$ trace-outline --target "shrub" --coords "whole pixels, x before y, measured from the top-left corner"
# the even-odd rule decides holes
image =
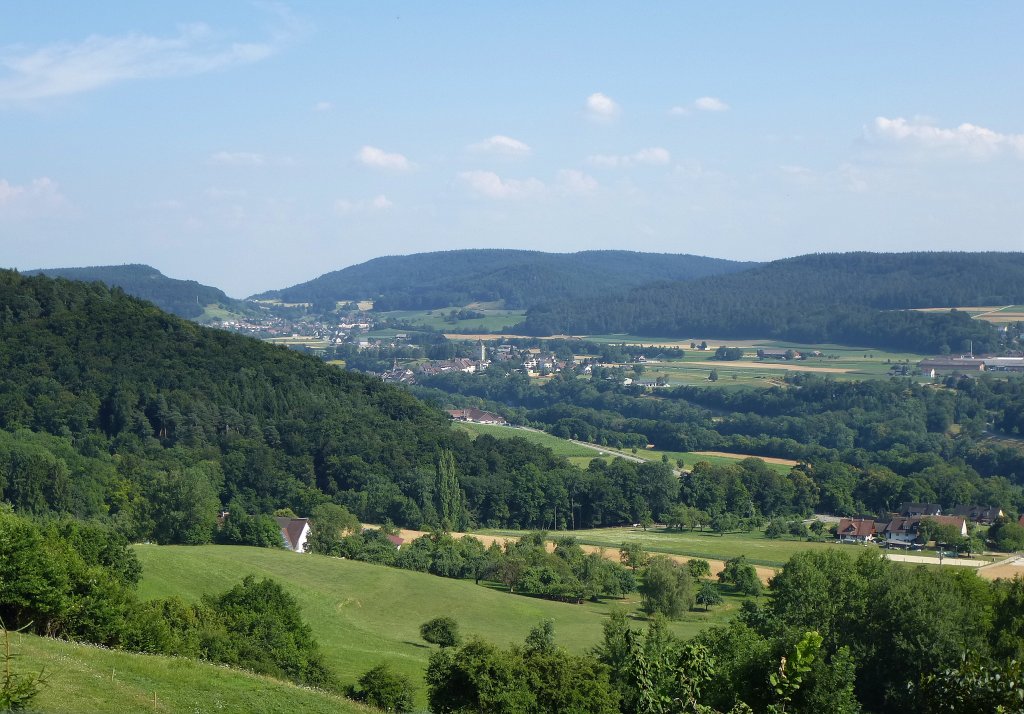
[[[443,648],[455,646],[459,644],[461,639],[458,629],[458,624],[453,618],[447,617],[437,617],[422,624],[420,628],[420,633],[422,638],[429,643],[438,645]]]
[[[387,712],[403,713],[412,711],[413,705],[412,684],[406,676],[393,672],[388,664],[380,664],[364,673],[358,681],[359,688],[352,690],[351,697]]]

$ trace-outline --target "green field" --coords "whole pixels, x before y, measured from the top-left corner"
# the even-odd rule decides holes
[[[403,321],[411,325],[420,325],[445,332],[453,330],[470,330],[482,332],[499,332],[508,327],[514,327],[525,320],[525,310],[482,309],[470,308],[482,313],[485,317],[448,322],[444,319],[452,310],[459,311],[464,307],[448,307],[431,310],[392,311],[376,313],[379,317]]]
[[[223,712],[230,713],[299,711],[312,714],[320,713],[363,714],[375,711],[342,697],[308,689],[262,676],[194,660],[148,655],[136,655],[58,640],[11,634],[16,672],[24,673],[44,671],[48,679],[42,692],[32,703],[32,712],[91,712],[117,714],[139,712]]]
[[[551,449],[558,456],[565,457],[575,464],[585,468],[593,459],[603,457],[607,460],[618,456],[635,457],[650,461],[660,461],[663,455],[668,457],[674,468],[678,460],[682,459],[689,470],[697,461],[704,461],[718,465],[731,464],[748,457],[738,456],[734,458],[694,454],[689,452],[664,451],[655,449],[638,449],[635,454],[630,450],[621,450],[605,447],[598,451],[540,431],[494,425],[467,423],[459,423],[457,426],[473,434],[489,434],[498,438],[507,438],[520,437],[537,444]],[[788,473],[792,467],[787,465],[767,463],[768,467],[781,473]]]
[[[474,434],[488,434],[498,438],[511,438],[518,437],[552,450],[558,456],[569,458],[577,458],[590,460],[601,455],[598,451],[540,431],[529,429],[486,424],[481,424],[460,422],[456,426]]]
[[[645,531],[638,528],[622,527],[572,531],[566,534],[577,538],[581,543],[617,549],[624,541],[638,541],[651,552],[724,560],[743,555],[752,563],[773,567],[781,567],[796,553],[811,549],[843,548],[853,552],[858,546],[842,545],[829,542],[811,542],[803,540],[777,539],[764,538],[763,532],[716,534],[706,531],[677,531],[658,528]],[[520,531],[487,530],[480,533],[516,536],[523,535]]]
[[[421,680],[431,649],[420,639],[418,628],[425,620],[441,615],[454,615],[466,635],[476,635],[503,645],[522,641],[532,627],[545,618],[554,620],[557,643],[579,653],[600,641],[604,619],[613,608],[624,607],[637,613],[638,597],[576,605],[511,594],[496,587],[352,561],[275,550],[225,546],[142,546],[136,549],[144,570],[139,594],[144,598],[178,595],[191,600],[230,588],[247,574],[274,578],[296,597],[325,654],[328,665],[348,684],[369,668],[386,661],[417,683],[420,703],[426,702]],[[738,608],[737,598],[727,598],[726,605],[707,613],[694,611],[670,626],[679,636],[691,636],[708,625],[726,621]]]

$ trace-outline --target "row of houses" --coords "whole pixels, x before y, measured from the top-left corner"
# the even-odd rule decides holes
[[[836,538],[844,542],[883,542],[890,545],[907,546],[921,539],[922,525],[926,520],[940,525],[953,526],[966,538],[968,532],[966,520],[960,516],[898,516],[886,521],[876,521],[872,519],[855,519],[845,518],[841,520],[837,528]]]
[[[996,372],[1024,372],[1024,357],[983,357],[961,356],[959,357],[938,357],[921,360],[918,364],[920,371],[932,378],[942,374],[973,374],[987,371]]]
[[[479,409],[470,407],[470,408],[446,410],[453,420],[485,424],[504,425],[508,424],[507,420],[500,415]]]
[[[955,506],[950,513],[944,514],[941,505],[936,503],[922,503],[902,502],[899,511],[899,515],[907,517],[922,516],[939,516],[946,515],[963,517],[966,521],[990,526],[995,520],[1004,516],[1003,510],[996,506],[962,505]]]

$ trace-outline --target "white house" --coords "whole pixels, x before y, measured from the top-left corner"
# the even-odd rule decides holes
[[[306,542],[310,532],[309,520],[305,518],[276,517],[275,519],[280,529],[283,542],[286,548],[294,552],[303,553],[305,550]]]

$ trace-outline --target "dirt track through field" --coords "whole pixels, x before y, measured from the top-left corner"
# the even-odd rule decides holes
[[[688,453],[695,455],[711,456],[735,459],[755,458],[763,461],[767,463],[791,466],[796,466],[799,461],[781,458],[741,454],[727,452],[709,451],[697,451]]]
[[[469,535],[481,541],[485,547],[489,547],[492,543],[497,542],[501,545],[519,540],[513,537],[454,532],[449,534],[456,538]],[[620,562],[619,549],[607,547],[603,548],[591,545],[581,545],[582,550],[587,553],[602,553],[606,559],[616,562]],[[764,566],[754,565],[755,569],[762,582],[767,585],[770,579],[778,572],[774,569]],[[421,531],[401,529],[399,536],[407,541],[415,539],[429,533]],[[663,555],[680,564],[684,564],[695,558],[693,557],[659,553],[648,551],[652,555]],[[713,576],[725,568],[725,561],[704,558],[709,562]],[[549,541],[545,544],[549,552],[554,550],[554,543]],[[564,536],[571,536],[571,532],[564,532]]]
[[[1002,561],[978,569],[977,574],[981,577],[991,580],[1002,578],[1011,579],[1018,575],[1024,576],[1024,556],[1012,556]]]

